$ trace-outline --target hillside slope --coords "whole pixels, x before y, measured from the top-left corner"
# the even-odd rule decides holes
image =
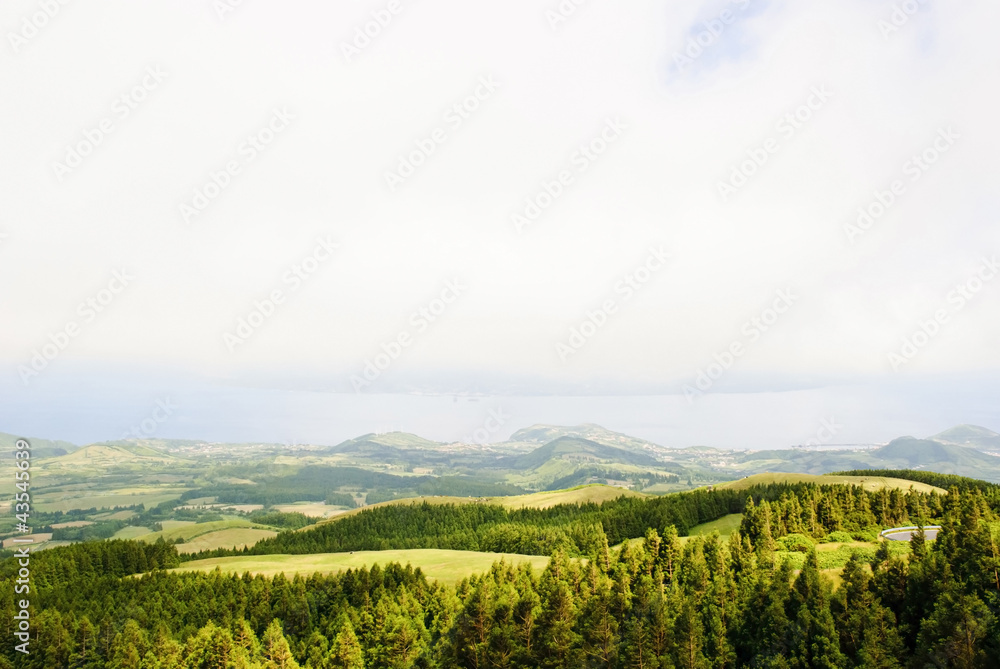
[[[592,463],[619,463],[655,467],[659,464],[654,458],[643,453],[637,453],[578,437],[563,436],[556,439],[524,455],[502,460],[502,465],[508,466],[512,469],[521,470],[537,469],[548,462],[555,459]]]
[[[874,490],[886,488],[894,488],[902,490],[908,490],[912,487],[916,491],[926,493],[933,491],[939,494],[948,494],[945,490],[928,484],[902,479],[873,476],[815,475],[796,473],[759,473],[742,479],[722,484],[716,488],[741,490],[750,488],[754,486],[776,483],[813,483],[817,485],[851,484],[861,486],[867,490]]]
[[[583,439],[632,452],[644,453],[652,451],[663,450],[663,448],[651,442],[607,429],[599,425],[589,423],[576,426],[558,426],[538,424],[518,430],[510,436],[509,442],[543,445],[563,437],[571,437]]]
[[[130,444],[126,442],[120,442],[115,445],[110,443],[89,445],[67,454],[48,459],[44,464],[47,470],[83,467],[112,467],[125,465],[148,464],[164,464],[182,462],[178,458],[140,444]]]
[[[1000,468],[1000,458],[983,453],[973,448],[942,443],[934,440],[926,440],[909,437],[902,437],[892,441],[888,445],[870,452],[872,456],[888,462],[904,463],[909,467],[919,466],[943,473],[959,473],[959,470],[974,472],[981,468],[993,469]]]
[[[496,497],[457,497],[449,496],[415,497],[387,501],[348,511],[320,522],[316,526],[338,521],[346,517],[360,513],[364,510],[392,505],[437,504],[486,504],[499,505],[508,508],[534,508],[543,509],[562,504],[570,504],[601,503],[622,497],[652,497],[645,494],[628,489],[600,484],[591,484],[563,490],[547,491],[520,495]],[[314,526],[298,531],[305,531]]]
[[[962,446],[980,450],[1000,452],[1000,434],[981,426],[969,425],[960,425],[926,438],[941,443]]]
[[[70,453],[78,449],[77,445],[66,441],[42,439],[38,438],[28,437],[27,439],[31,445],[32,456],[35,458],[41,458],[56,457]],[[15,447],[16,441],[22,437],[6,433],[0,432],[0,450],[5,451],[13,451]]]

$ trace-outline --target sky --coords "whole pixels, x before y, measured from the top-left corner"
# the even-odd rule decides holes
[[[836,439],[867,443],[974,422],[1000,431],[1000,287],[997,171],[1000,51],[992,34],[1000,7],[985,0],[960,4],[849,0],[828,4],[751,0],[676,3],[383,1],[265,3],[252,0],[66,3],[15,0],[0,8],[0,155],[0,431],[81,442],[117,438],[169,397],[179,408],[154,429],[157,437],[331,443],[374,430],[401,429],[448,441],[469,435],[493,407],[509,407],[513,417],[492,439],[533,423],[598,423],[672,446],[779,447],[805,442],[832,415],[845,426]]]

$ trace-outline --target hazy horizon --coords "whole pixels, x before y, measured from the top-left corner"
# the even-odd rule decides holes
[[[80,444],[116,439],[136,428],[146,437],[218,441],[332,445],[371,432],[398,430],[445,442],[467,439],[487,421],[491,408],[509,417],[500,428],[490,433],[488,441],[501,441],[515,431],[533,424],[573,425],[590,423],[669,447],[703,445],[721,448],[784,448],[818,439],[825,443],[876,443],[907,435],[924,438],[959,424],[976,424],[1000,432],[1000,409],[989,400],[1000,392],[1000,384],[985,376],[938,377],[918,386],[901,379],[894,383],[800,385],[773,392],[719,391],[689,405],[683,394],[607,395],[369,394],[325,392],[206,378],[195,384],[184,374],[122,379],[117,373],[95,384],[93,374],[80,373],[24,394],[7,384],[0,384],[4,415],[1,431]],[[174,409],[146,435],[140,425],[157,410],[158,402],[169,402]],[[818,434],[826,421],[838,426],[835,435]]]

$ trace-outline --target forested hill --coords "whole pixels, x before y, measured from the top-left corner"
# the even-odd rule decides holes
[[[724,489],[702,490],[649,498],[620,498],[600,504],[571,504],[542,509],[511,509],[489,504],[444,505],[420,504],[371,508],[301,532],[283,533],[240,551],[220,550],[188,555],[187,559],[243,554],[292,554],[395,549],[433,548],[549,555],[556,549],[571,555],[590,556],[604,537],[613,544],[643,536],[647,529],[674,526],[682,536],[698,524],[743,511],[749,498],[766,507],[773,523],[772,536],[802,532],[819,538],[832,531],[851,531],[868,538],[874,529],[940,517],[944,507],[943,496],[895,489],[866,490],[857,485],[765,484],[741,490]]]
[[[0,668],[177,669],[204,668],[283,669],[486,669],[668,668],[821,667],[829,669],[931,667],[995,668],[1000,652],[1000,557],[995,514],[979,490],[953,490],[946,495],[863,490],[859,487],[802,485],[756,491],[755,501],[747,506],[742,528],[723,541],[716,534],[681,541],[674,526],[644,528],[643,539],[612,550],[598,525],[593,528],[599,543],[589,560],[577,560],[558,549],[542,573],[501,563],[452,587],[429,582],[418,570],[397,565],[296,578],[159,571],[178,559],[172,545],[118,541],[76,545],[33,554],[32,655],[17,655],[11,642],[0,647]],[[793,529],[813,533],[884,518],[894,521],[928,513],[944,527],[934,543],[917,534],[903,555],[885,543],[868,558],[855,553],[840,572],[841,585],[834,590],[814,548],[806,556],[798,573],[770,549],[776,535]],[[13,621],[15,563],[0,565],[0,620]],[[730,499],[730,493],[703,492],[691,495],[679,509],[709,508]],[[608,505],[579,513],[608,513],[608,521],[625,512]],[[635,500],[623,500],[621,509],[639,510]],[[143,578],[127,575],[151,569]]]
[[[944,489],[956,488],[963,491],[977,489],[996,502],[1000,504],[1000,484],[967,477],[950,474],[943,474],[931,471],[907,469],[898,470],[878,469],[865,469],[836,472],[831,475],[878,477],[895,478],[923,483]]]

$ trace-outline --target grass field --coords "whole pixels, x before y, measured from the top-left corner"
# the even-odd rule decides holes
[[[167,521],[163,523],[164,529],[159,532],[151,532],[140,537],[144,542],[155,543],[161,536],[167,543],[181,539],[186,543],[200,536],[218,532],[224,530],[254,528],[264,530],[272,529],[243,519],[231,519],[201,523],[188,523],[179,524],[183,521]]]
[[[344,512],[343,507],[329,506],[324,502],[298,502],[298,503],[274,505],[273,509],[286,513],[300,513],[309,517],[318,518],[324,518]]]
[[[20,534],[16,537],[4,539],[2,543],[3,548],[11,548],[19,545],[14,543],[15,539],[31,539],[32,541],[31,549],[34,550],[39,545],[52,540],[52,533],[36,533],[28,535]]]
[[[51,527],[55,529],[71,528],[88,526],[94,524],[94,521],[72,521],[68,522],[52,524]]]
[[[165,501],[177,499],[188,488],[159,488],[152,487],[143,489],[112,490],[105,493],[90,492],[56,493],[40,493],[35,497],[34,506],[37,510],[47,512],[61,511],[65,512],[76,509],[104,508],[109,509],[119,506],[129,506],[144,504],[148,507],[155,506]]]
[[[523,508],[527,507],[544,509],[561,504],[600,503],[625,496],[634,497],[649,497],[649,495],[626,489],[602,484],[590,484],[562,490],[548,491],[515,496],[491,497],[461,497],[437,496],[408,498],[383,502],[347,512],[320,522],[331,522],[366,509],[390,505],[427,503],[432,504],[495,504],[510,508]]]
[[[659,483],[643,488],[643,492],[649,494],[660,495],[678,492],[682,492],[692,490],[695,486],[686,484],[686,482],[680,481],[679,482],[669,483]]]
[[[765,485],[773,483],[814,483],[819,485],[849,484],[862,486],[867,490],[873,490],[885,488],[895,488],[903,490],[907,490],[912,486],[917,492],[928,493],[932,491],[942,494],[946,494],[945,490],[923,483],[901,479],[873,476],[857,476],[817,475],[790,473],[772,473],[768,472],[749,476],[742,479],[718,485],[717,488],[741,490],[757,485]]]
[[[108,512],[92,516],[93,519],[98,520],[127,520],[138,514],[134,511],[128,510],[123,510],[125,511]]]
[[[742,519],[742,514],[729,514],[719,519],[698,525],[690,529],[689,536],[702,535],[706,535],[717,530],[722,537],[727,537],[735,531],[739,529]]]
[[[622,497],[647,497],[647,495],[628,489],[600,484],[591,484],[562,490],[541,492],[517,496],[487,498],[490,503],[499,504],[508,508],[536,508],[543,509],[562,504],[601,503]]]
[[[548,557],[463,551],[427,549],[362,551],[351,553],[334,553],[303,555],[279,555],[241,556],[198,560],[186,563],[172,571],[199,571],[208,572],[218,568],[227,573],[250,573],[271,576],[282,573],[289,577],[295,574],[334,573],[349,569],[396,562],[420,568],[428,578],[448,583],[455,583],[468,576],[488,570],[494,562],[501,560],[518,563],[529,562],[535,570],[544,568],[548,562]]]
[[[113,539],[135,539],[152,533],[150,529],[143,527],[128,526],[120,530],[113,535]]]
[[[229,549],[233,548],[240,549],[245,546],[252,545],[264,539],[276,536],[277,532],[269,530],[250,528],[232,528],[210,532],[196,536],[190,540],[176,546],[178,552],[183,554],[223,548]]]

